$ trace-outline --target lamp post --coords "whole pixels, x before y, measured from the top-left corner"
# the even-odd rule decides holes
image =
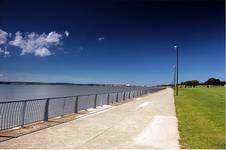
[[[176,67],[177,66],[173,65],[174,72],[173,77],[173,83],[172,81],[175,91],[176,89]]]
[[[179,48],[176,44],[174,47],[176,51],[177,55],[176,53],[176,62],[177,60],[176,67],[176,81],[177,79],[176,84],[176,96],[178,96],[178,50]]]

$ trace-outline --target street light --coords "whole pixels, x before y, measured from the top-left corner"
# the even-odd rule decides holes
[[[174,47],[177,53],[177,57],[176,55],[177,60],[175,61],[177,61],[176,68],[176,78],[177,79],[176,83],[177,81],[176,86],[176,96],[178,96],[178,51],[179,47],[176,45],[174,45]]]
[[[176,89],[176,67],[177,66],[173,65],[174,72],[173,76],[173,80],[172,84],[173,84],[175,91]]]

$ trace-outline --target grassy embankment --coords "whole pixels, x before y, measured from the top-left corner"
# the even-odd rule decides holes
[[[225,149],[225,87],[212,87],[208,88],[204,87],[198,87],[196,88],[180,88],[178,97],[175,96],[175,100],[177,116],[179,121],[179,129],[181,141],[182,148],[202,148],[205,149],[210,148],[214,149],[219,148]]]

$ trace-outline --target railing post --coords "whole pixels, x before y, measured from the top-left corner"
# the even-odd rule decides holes
[[[117,92],[116,98],[116,102],[118,102],[118,100],[119,92]]]
[[[97,106],[97,95],[96,93],[94,100],[94,108],[98,107]]]
[[[49,107],[49,98],[47,98],[45,106],[44,119],[44,121],[48,121],[48,117]]]
[[[22,129],[24,127],[25,119],[25,113],[26,109],[27,101],[24,101],[23,103],[22,113],[21,116],[22,114],[21,118],[22,116],[21,124]]]
[[[75,101],[75,113],[78,113],[78,96],[76,96]]]
[[[66,98],[63,98],[63,112],[62,116],[64,116],[65,108]]]
[[[75,103],[75,109],[74,113],[78,113],[78,96],[76,96]]]
[[[103,97],[105,96],[101,95],[100,94],[101,98],[101,106],[103,106]]]
[[[126,92],[124,90],[123,96],[123,100],[125,100],[125,98]]]
[[[110,103],[109,100],[110,96],[109,92],[108,94],[107,99],[107,105],[111,104]]]

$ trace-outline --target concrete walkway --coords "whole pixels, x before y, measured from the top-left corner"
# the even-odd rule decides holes
[[[50,149],[71,148],[102,149],[100,148],[109,149],[119,149],[124,148],[128,149],[133,148],[163,149],[167,148],[174,149],[179,149],[177,122],[175,111],[174,101],[172,89],[166,89],[143,97],[137,98],[133,101],[116,106],[110,108],[101,112],[85,117],[49,128],[0,143],[0,148],[18,148],[22,149],[26,148],[43,149],[47,148]]]

